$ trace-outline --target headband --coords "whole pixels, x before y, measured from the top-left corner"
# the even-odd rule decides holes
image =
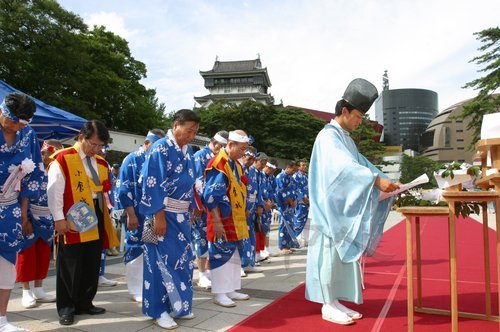
[[[256,155],[250,150],[246,150],[244,154],[248,156],[255,157]]]
[[[213,138],[214,139],[221,144],[227,144],[227,140],[223,137],[220,134],[216,133]]]
[[[231,141],[242,143],[248,143],[249,141],[249,137],[245,135],[240,135],[234,132],[235,131],[230,131],[229,133],[228,140]]]
[[[0,108],[2,109],[2,114],[6,117],[12,121],[16,123],[19,122],[25,125],[29,124],[32,120],[32,118],[31,118],[28,120],[20,119],[11,112],[8,107],[5,103],[5,101],[4,101],[0,104]]]
[[[275,169],[277,168],[275,165],[268,162],[266,164],[267,167]]]

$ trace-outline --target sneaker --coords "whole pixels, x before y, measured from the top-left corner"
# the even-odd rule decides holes
[[[170,313],[170,316],[173,318],[181,320],[191,320],[195,318],[194,312],[193,314],[192,312],[188,314],[183,316],[179,316],[177,317],[173,316],[173,313]]]
[[[24,290],[23,288],[22,294],[22,298],[21,303],[24,308],[32,308],[36,307],[36,299],[35,299],[31,290]]]
[[[0,332],[29,332],[29,330],[22,328],[18,327],[7,322],[0,324]]]
[[[56,300],[56,296],[54,295],[49,294],[45,293],[45,292],[42,287],[35,287],[33,291],[33,296],[36,301],[42,303],[48,303],[55,302]]]
[[[265,250],[261,250],[260,253],[260,257],[264,260],[269,258],[270,254],[267,249],[263,249]]]
[[[117,284],[117,282],[113,280],[110,280],[106,278],[103,276],[99,276],[98,282],[98,286],[101,287],[109,287],[116,286]]]
[[[225,294],[215,294],[213,301],[213,303],[219,305],[223,307],[235,307],[236,305],[236,303],[230,298]]]
[[[333,306],[324,304],[321,309],[322,315],[322,319],[335,323],[342,325],[350,325],[355,323],[354,320],[345,313]]]
[[[142,303],[142,296],[140,295],[132,295],[132,300],[135,302]]]
[[[203,275],[200,275],[198,282],[198,286],[203,288],[207,289],[211,288],[211,282],[206,275],[202,274]]]
[[[250,298],[248,294],[241,293],[234,291],[233,292],[227,293],[227,298],[228,296],[231,300],[238,301],[242,301],[249,300]]]
[[[247,277],[247,275],[244,269],[242,267],[241,270],[240,276],[243,277]]]
[[[263,258],[260,253],[260,252],[256,254],[255,257],[255,262],[260,262]]]
[[[109,249],[107,251],[107,255],[110,256],[118,256],[119,254],[119,252],[114,248]]]
[[[177,323],[174,320],[167,312],[163,312],[160,317],[156,320],[156,324],[162,328],[164,329],[171,330],[172,330],[178,327]]]
[[[261,269],[259,269],[254,266],[248,266],[244,268],[244,272],[249,273],[261,273],[264,271]]]

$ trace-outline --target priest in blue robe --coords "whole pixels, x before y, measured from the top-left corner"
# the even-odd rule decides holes
[[[377,88],[364,79],[355,79],[348,86],[341,100],[337,102],[335,109],[335,118],[321,130],[315,141],[311,158],[309,173],[310,210],[311,226],[307,261],[306,284],[306,298],[311,301],[322,303],[322,316],[325,320],[344,325],[354,324],[354,320],[362,318],[360,313],[346,307],[338,299],[358,304],[362,303],[362,273],[359,260],[363,254],[368,255],[373,253],[381,237],[385,220],[392,204],[392,199],[379,201],[380,192],[391,192],[399,188],[398,184],[392,182],[377,168],[358,152],[357,148],[349,133],[357,128],[362,122],[365,114],[378,96]]]

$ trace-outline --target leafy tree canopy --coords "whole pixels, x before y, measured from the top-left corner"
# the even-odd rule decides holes
[[[368,115],[365,115],[361,124],[356,130],[351,133],[351,136],[355,142],[358,148],[359,152],[375,165],[381,164],[383,155],[385,152],[385,146],[381,143],[376,141],[376,138],[381,135],[377,132],[376,132],[371,121],[369,119]]]
[[[200,132],[210,137],[220,130],[229,130],[241,129],[254,137],[255,141],[253,145],[260,151],[275,157],[290,159],[309,159],[316,136],[324,126],[324,122],[298,108],[285,108],[281,106],[271,106],[248,100],[238,105],[219,100],[206,108],[195,109],[201,116]]]
[[[132,57],[127,41],[102,27],[94,27],[91,31],[80,17],[65,10],[55,0],[0,0],[0,79],[29,94],[53,105],[85,118],[102,120],[110,129],[127,131],[142,134],[155,127],[165,128],[165,105],[158,102],[155,90],[145,88],[139,81],[147,76],[146,66]]]
[[[421,186],[424,188],[433,188],[437,187],[437,183],[434,176],[434,172],[443,166],[442,164],[427,157],[423,156],[419,156],[411,157],[407,155],[403,155],[403,159],[401,165],[400,172],[401,170],[401,176],[399,181],[402,183],[407,183],[413,180],[422,174],[426,173],[430,180],[430,182]]]
[[[498,94],[495,94],[500,86],[500,27],[495,27],[475,33],[477,39],[481,41],[482,45],[478,50],[484,53],[472,59],[471,62],[485,66],[479,71],[486,75],[476,79],[466,84],[463,88],[472,88],[479,91],[477,96],[465,106],[461,115],[456,117],[460,119],[470,118],[470,122],[467,129],[472,130],[472,142],[468,149],[473,149],[480,136],[481,127],[483,116],[486,114],[498,112],[500,108],[500,98]]]

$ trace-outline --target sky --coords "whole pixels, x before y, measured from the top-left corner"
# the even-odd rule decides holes
[[[458,102],[478,95],[476,90],[462,88],[466,83],[485,75],[479,71],[482,67],[469,61],[482,53],[478,49],[481,45],[473,33],[500,25],[500,0],[309,0],[145,0],[57,0],[63,8],[80,16],[89,26],[102,25],[127,40],[133,57],[147,66],[148,76],[140,82],[147,87],[156,89],[157,96],[169,112],[195,106],[194,97],[208,94],[199,72],[211,70],[217,57],[220,61],[250,60],[260,57],[263,67],[267,68],[272,85],[268,91],[275,97],[275,102],[332,113],[336,102],[340,98],[351,79],[359,77],[369,80],[381,91],[383,73],[388,70],[390,89],[413,88],[428,89],[438,93],[439,112]]]

